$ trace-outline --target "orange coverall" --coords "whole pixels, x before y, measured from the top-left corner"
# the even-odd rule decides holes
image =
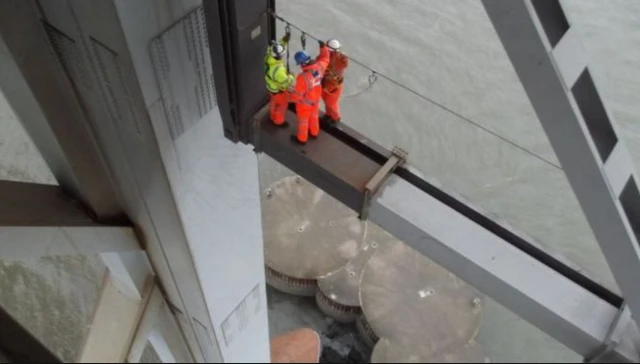
[[[269,106],[270,118],[273,123],[278,126],[285,125],[285,116],[287,109],[289,99],[289,95],[286,91],[282,91],[278,93],[269,93],[270,97]]]
[[[339,102],[343,90],[344,72],[348,66],[349,60],[345,54],[339,52],[333,51],[330,54],[330,62],[323,79],[322,86],[323,84],[322,98],[325,104],[325,114],[334,122],[338,122],[341,118]]]
[[[320,54],[314,62],[302,67],[302,72],[297,75],[294,92],[291,95],[292,101],[296,103],[296,110],[298,127],[297,134],[298,141],[303,143],[307,142],[309,134],[313,137],[317,137],[319,133],[319,104],[322,92],[322,80],[330,59],[328,46],[320,47]]]

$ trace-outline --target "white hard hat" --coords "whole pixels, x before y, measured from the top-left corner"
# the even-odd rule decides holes
[[[286,51],[286,49],[283,45],[279,43],[276,43],[271,46],[271,52],[273,56],[273,57],[280,58],[284,56]]]
[[[331,50],[335,51],[339,51],[341,47],[341,46],[340,42],[336,39],[331,39],[327,42],[327,45]]]

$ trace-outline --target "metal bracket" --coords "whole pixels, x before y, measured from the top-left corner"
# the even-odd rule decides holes
[[[601,362],[615,349],[619,342],[628,325],[632,320],[631,311],[625,301],[615,316],[601,345],[596,348],[593,353],[585,357],[583,361],[585,363],[594,363]]]
[[[404,164],[409,154],[404,150],[398,147],[394,147],[391,152],[392,153],[388,160],[384,164],[367,183],[365,187],[362,205],[359,218],[362,220],[367,220],[372,197],[377,193],[380,188],[388,178],[395,170],[398,167]]]

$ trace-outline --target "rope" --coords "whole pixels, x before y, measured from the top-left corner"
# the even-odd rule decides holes
[[[396,86],[438,107],[447,112],[497,138],[546,164],[559,170],[563,170],[559,165],[531,151],[484,126],[438,102],[434,100],[382,73],[376,71],[364,63],[350,56],[349,60],[370,71],[380,77],[390,82]],[[296,25],[286,20],[270,9],[269,13],[276,19],[289,25],[302,33],[301,40],[303,35],[306,41],[306,35],[319,42],[320,39],[308,33]],[[349,97],[355,97],[368,90],[374,85],[370,84],[367,88],[353,95],[349,95]],[[306,42],[302,44],[304,48]]]

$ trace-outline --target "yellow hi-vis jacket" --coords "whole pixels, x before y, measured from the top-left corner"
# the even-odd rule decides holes
[[[272,56],[270,46],[268,46],[264,59],[265,77],[265,83],[268,90],[273,93],[285,91],[292,88],[295,81],[294,75],[287,72],[287,68],[282,59],[278,60]],[[287,48],[287,42],[280,40],[280,44]]]

